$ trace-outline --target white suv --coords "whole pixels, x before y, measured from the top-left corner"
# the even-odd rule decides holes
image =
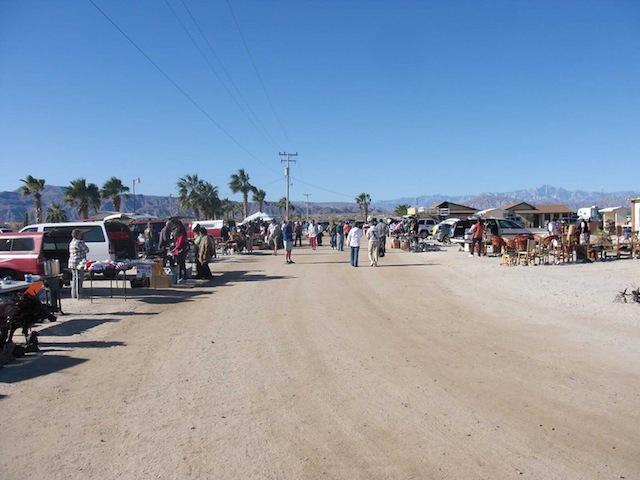
[[[439,222],[432,218],[418,218],[418,235],[424,239],[432,235],[433,229]]]

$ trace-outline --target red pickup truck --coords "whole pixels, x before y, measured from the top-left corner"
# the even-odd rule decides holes
[[[47,232],[31,232],[27,233],[0,233],[0,278],[11,277],[17,280],[23,280],[25,274],[44,275],[44,261],[58,259],[62,270],[67,267],[68,259],[68,242],[66,238],[62,240]]]

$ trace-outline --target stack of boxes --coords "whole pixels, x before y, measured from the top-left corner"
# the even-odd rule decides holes
[[[171,287],[171,275],[164,275],[163,263],[163,259],[155,259],[153,267],[151,270],[150,282],[149,284],[151,288],[167,288]]]

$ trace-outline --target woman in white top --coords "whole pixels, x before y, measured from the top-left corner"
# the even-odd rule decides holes
[[[315,250],[317,245],[318,226],[316,225],[315,220],[311,220],[311,222],[308,227],[307,231],[309,238],[310,245],[313,250]]]

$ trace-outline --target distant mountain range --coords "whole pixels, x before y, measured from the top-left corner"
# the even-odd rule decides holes
[[[629,198],[640,196],[639,192],[626,191],[609,193],[577,191],[569,191],[562,188],[545,185],[537,188],[500,193],[487,192],[476,195],[452,196],[439,194],[414,197],[403,197],[391,200],[373,202],[370,207],[371,214],[391,213],[398,205],[421,206],[427,207],[443,201],[447,201],[479,209],[503,207],[515,202],[525,202],[533,204],[561,204],[573,209],[595,205],[602,207],[630,206]],[[17,190],[10,192],[0,192],[0,223],[23,223],[27,213],[30,223],[34,222],[33,200],[31,196],[24,196]],[[136,212],[151,214],[162,218],[177,215],[189,216],[193,213],[181,211],[175,197],[136,195]],[[309,215],[322,216],[343,214],[356,215],[360,212],[355,202],[342,202],[308,203]],[[52,186],[45,186],[42,196],[43,210],[56,202],[66,210],[70,221],[77,218],[76,212],[64,203],[64,187]],[[307,210],[307,202],[291,202],[295,209],[295,213],[305,217]],[[133,197],[123,197],[121,210],[130,213],[133,209]],[[279,216],[283,213],[275,208],[275,202],[266,202],[264,209],[267,214]],[[112,211],[113,206],[111,201],[103,201],[100,211]],[[250,205],[250,213],[257,211],[257,204]]]

